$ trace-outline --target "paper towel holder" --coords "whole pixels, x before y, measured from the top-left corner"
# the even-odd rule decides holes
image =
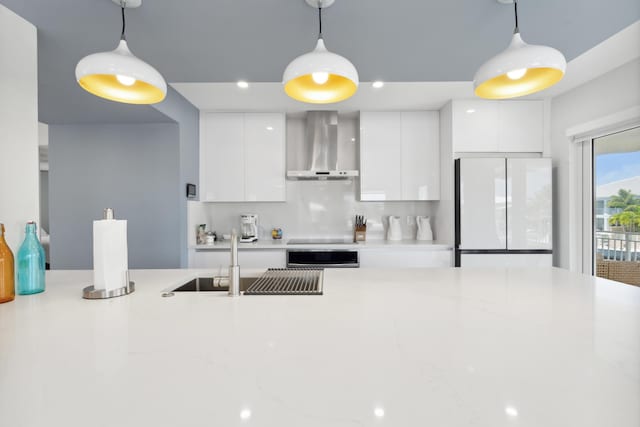
[[[126,285],[122,287],[114,289],[96,289],[94,284],[83,289],[83,299],[105,299],[123,296],[130,294],[135,291],[135,282],[130,281],[129,270],[124,271],[124,282]],[[103,210],[103,220],[114,220],[114,212],[112,208],[107,208]]]
[[[84,288],[82,297],[85,299],[105,299],[118,297],[130,294],[135,291],[135,283],[129,280],[129,271],[125,271],[125,277],[127,285],[123,287],[109,290],[101,289],[95,289],[94,285],[89,286]]]

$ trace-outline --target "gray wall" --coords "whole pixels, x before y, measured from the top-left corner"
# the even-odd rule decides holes
[[[187,252],[187,212],[186,183],[199,184],[199,110],[190,103],[173,88],[169,87],[165,101],[152,106],[178,123],[179,129],[179,184],[178,195],[179,221],[180,227],[179,231],[180,267],[187,267],[188,263]]]
[[[180,266],[180,232],[187,227],[181,221],[178,185],[180,172],[179,151],[179,130],[176,124],[154,124],[128,125],[53,125],[49,126],[49,202],[51,245],[51,264],[54,269],[92,269],[92,221],[102,217],[103,207],[113,207],[117,218],[128,220],[129,268],[176,268]]]
[[[48,189],[49,181],[49,176],[48,171],[40,171],[40,226],[48,232],[49,232],[49,193]]]

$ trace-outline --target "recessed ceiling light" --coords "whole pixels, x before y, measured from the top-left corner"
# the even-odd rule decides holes
[[[248,82],[244,81],[238,81],[237,84],[238,87],[244,89],[248,88],[249,86]]]
[[[382,81],[375,81],[372,83],[372,87],[378,89],[383,87],[384,86],[384,82]]]
[[[274,129],[272,126],[268,126],[267,125],[266,130],[271,131],[275,130]]]
[[[380,407],[376,407],[374,410],[374,415],[378,418],[383,418],[385,414],[384,408]]]
[[[476,110],[474,109],[468,109],[467,108],[466,113],[470,114],[475,113]]]
[[[352,142],[355,142],[356,140],[355,136],[354,138],[353,136],[351,139]]]

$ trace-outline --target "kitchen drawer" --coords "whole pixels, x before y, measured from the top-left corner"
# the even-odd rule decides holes
[[[440,267],[452,267],[452,250],[429,250],[413,249],[377,248],[375,249],[364,249],[360,250],[360,268],[417,268]]]

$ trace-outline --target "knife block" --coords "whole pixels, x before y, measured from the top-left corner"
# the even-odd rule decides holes
[[[362,242],[366,241],[366,225],[362,225],[364,226],[356,226],[354,229],[354,242]]]

